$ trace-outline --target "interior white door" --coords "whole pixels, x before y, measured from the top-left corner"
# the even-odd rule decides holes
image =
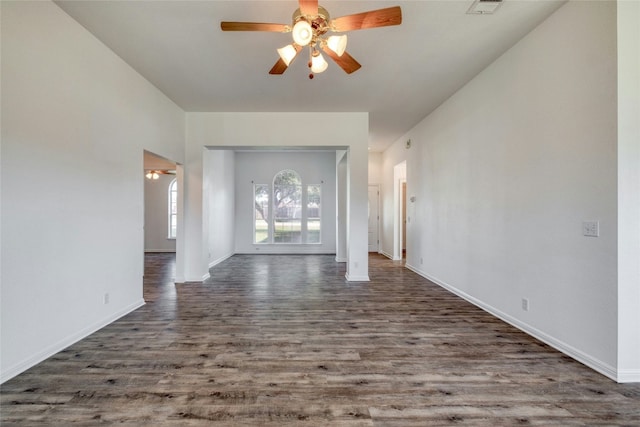
[[[376,184],[368,187],[368,238],[368,252],[378,252],[379,248],[379,188]]]

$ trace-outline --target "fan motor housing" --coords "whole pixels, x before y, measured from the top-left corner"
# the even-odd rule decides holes
[[[317,15],[313,16],[309,15],[303,15],[299,7],[292,15],[293,25],[294,25],[301,20],[305,20],[310,24],[313,29],[316,36],[324,35],[329,29],[330,16],[327,10],[323,6],[318,6],[318,11]]]

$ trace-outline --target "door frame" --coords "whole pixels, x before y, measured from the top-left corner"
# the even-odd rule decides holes
[[[371,252],[380,253],[380,238],[381,234],[380,223],[380,212],[381,207],[380,202],[380,184],[368,184],[368,190],[374,188],[375,188],[376,192],[377,216],[376,222],[377,234],[377,240],[376,247],[375,251],[368,251]],[[369,190],[368,195],[369,197]]]
[[[402,232],[403,224],[402,213],[403,209],[402,204],[402,183],[407,181],[406,179],[407,175],[406,170],[406,161],[404,161],[394,166],[394,208],[393,213],[394,232],[393,241],[393,255],[392,260],[397,261],[402,260]]]

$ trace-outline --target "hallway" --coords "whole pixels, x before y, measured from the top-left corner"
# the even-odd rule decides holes
[[[174,254],[147,254],[143,295],[148,304],[2,385],[0,421],[3,425],[96,425],[108,422],[131,426],[191,425],[260,426],[303,425],[313,426],[552,425],[640,425],[640,384],[620,385],[565,356],[380,255],[370,255],[370,283],[346,282],[344,264],[335,263],[333,256],[236,255],[211,270],[211,279],[203,283],[172,284],[175,260]]]

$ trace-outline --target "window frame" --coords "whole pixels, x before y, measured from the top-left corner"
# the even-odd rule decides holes
[[[269,209],[271,208],[271,186],[268,184],[257,184],[253,183],[253,199],[252,203],[253,215],[253,244],[258,245],[263,245],[271,243],[272,230],[271,229],[271,217]],[[256,198],[256,191],[257,187],[266,187],[267,205],[267,216],[265,220],[267,224],[267,237],[265,241],[258,242],[256,238],[257,232],[256,226],[257,218],[257,210],[255,204],[257,203]]]
[[[168,187],[168,235],[167,239],[174,240],[177,238],[177,199],[178,197],[177,178],[174,178],[170,183]],[[173,212],[174,202],[175,204],[175,212]]]
[[[271,243],[277,245],[287,244],[292,245],[298,245],[305,244],[303,237],[303,223],[304,219],[302,209],[303,211],[304,200],[302,179],[299,173],[292,169],[284,169],[275,174],[272,181],[272,200],[271,204],[273,215],[270,216],[270,223],[272,231]],[[278,177],[286,173],[293,174],[297,180],[297,183],[287,185],[296,188],[293,192],[299,194],[298,206],[293,206],[294,216],[281,217],[278,215],[278,211],[284,208],[288,210],[291,207],[276,206],[276,187],[277,189],[276,181]],[[299,224],[300,228],[298,241],[276,241],[277,228],[276,223],[276,219],[287,219],[295,221],[296,217],[295,214],[297,208],[299,211]]]
[[[296,170],[290,169],[284,169],[274,174],[271,184],[257,184],[252,180],[252,207],[253,211],[252,218],[252,243],[255,245],[322,245],[322,230],[323,226],[322,205],[323,181],[318,184],[305,184],[301,176]],[[298,183],[293,185],[298,186],[299,196],[299,206],[293,206],[294,212],[292,219],[296,219],[296,212],[299,212],[300,230],[299,235],[299,241],[275,241],[277,212],[278,208],[276,205],[276,181],[279,176],[286,172],[293,173],[297,179]],[[259,243],[256,238],[257,232],[258,209],[256,209],[256,191],[258,187],[265,187],[268,199],[266,202],[269,210],[266,218],[267,226],[267,238]],[[318,216],[313,218],[313,222],[318,224],[317,241],[310,242],[309,233],[309,189],[316,186],[318,190]]]
[[[304,186],[305,190],[304,195],[304,228],[306,232],[305,239],[306,240],[305,244],[313,245],[316,244],[321,245],[322,243],[322,184],[308,184]],[[317,205],[318,213],[317,219],[318,225],[318,240],[313,242],[309,241],[309,192],[310,187],[318,187],[318,207]]]

